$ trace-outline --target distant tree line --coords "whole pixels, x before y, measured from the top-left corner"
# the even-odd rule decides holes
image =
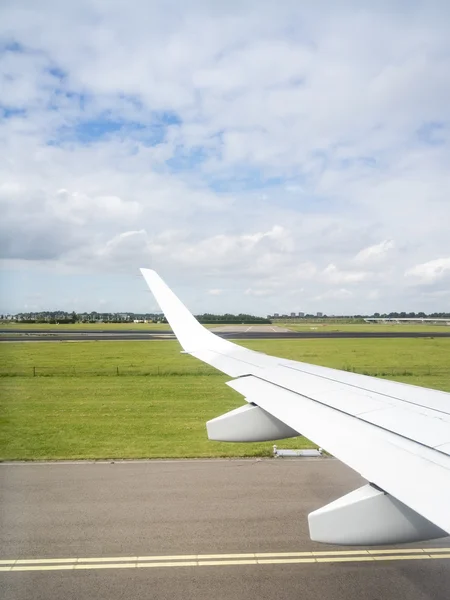
[[[380,318],[450,318],[450,312],[432,313],[427,314],[423,312],[414,313],[414,312],[407,313],[405,312],[392,312],[390,313],[375,313],[372,315],[367,315],[367,317]]]
[[[120,323],[138,321],[156,322],[167,323],[164,315],[160,313],[100,313],[95,311],[81,313],[61,311],[43,311],[39,312],[33,312],[19,313],[15,315],[0,315],[0,319],[6,319],[31,323],[41,323],[60,324],[104,322],[109,323]],[[220,315],[206,313],[195,316],[203,324],[270,324],[272,319],[241,313],[237,315],[227,313]],[[450,312],[436,312],[432,313],[418,312],[398,312],[382,313],[376,312],[372,314],[331,316],[323,315],[318,319],[344,319],[360,320],[366,318],[450,318]],[[274,320],[299,319],[311,319],[318,320],[317,315],[306,314],[302,317],[284,315],[280,315]]]
[[[117,323],[132,322],[136,320],[145,321],[163,321],[163,315],[158,313],[101,313],[94,311],[88,313],[86,312],[81,313],[61,311],[43,311],[39,312],[35,312],[19,313],[12,316],[12,320],[19,321],[25,321],[31,323],[43,323],[60,324],[105,322]],[[1,316],[0,318],[5,318],[5,316]]]
[[[201,315],[196,315],[197,320],[201,323],[206,324],[271,324],[271,319],[241,313],[237,315],[230,314],[216,315],[208,313],[205,313]]]
[[[294,315],[281,314],[276,317],[277,321],[294,319],[297,320],[303,319],[307,320],[312,319],[316,320],[329,319],[338,319],[361,320],[368,318],[445,318],[443,319],[450,318],[450,312],[437,312],[431,313],[417,312],[419,313],[411,312],[398,312],[382,313],[376,312],[372,314],[340,315],[329,315],[323,314],[320,316],[307,313],[302,316]]]
[[[135,321],[142,321],[168,323],[163,314],[157,313],[99,313],[95,311],[88,313],[82,313],[59,311],[44,311],[40,312],[35,312],[21,313],[12,316],[11,320],[32,323],[68,324],[77,323],[94,323],[98,322],[113,323],[131,323]],[[269,319],[252,315],[244,314],[233,315],[233,314],[216,315],[205,313],[205,314],[195,316],[200,322],[206,324],[210,323],[214,324],[259,323],[271,323]],[[5,315],[0,315],[0,318],[4,319]]]

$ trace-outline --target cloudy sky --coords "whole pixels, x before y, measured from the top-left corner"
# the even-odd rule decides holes
[[[194,312],[244,311],[260,314],[301,310],[349,313],[396,310],[450,310],[450,39],[448,35],[450,8],[448,1],[395,0],[376,2],[272,0],[164,0],[78,0],[74,2],[17,0],[0,3],[0,178],[2,274],[1,312],[54,309],[151,311],[157,307],[137,269],[141,266],[156,268]]]

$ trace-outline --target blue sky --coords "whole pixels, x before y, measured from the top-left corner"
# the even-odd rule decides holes
[[[447,30],[448,2],[357,3],[349,2],[306,5],[288,0],[280,6],[268,1],[238,3],[174,2],[170,12],[162,2],[137,2],[134,11],[122,0],[100,3],[81,0],[75,4],[19,1],[0,7],[2,30],[0,37],[0,178],[2,275],[1,313],[56,308],[71,310],[150,310],[156,307],[139,278],[138,267],[153,266],[175,287],[194,311],[243,311],[261,314],[299,310],[354,313],[390,310],[446,310],[450,303],[449,193],[450,49]]]

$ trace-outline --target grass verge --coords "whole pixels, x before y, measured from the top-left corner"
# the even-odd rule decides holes
[[[219,374],[214,376],[192,371],[190,377],[181,377],[169,373],[201,368],[202,364],[187,355],[180,355],[178,343],[172,341],[155,342],[105,342],[9,344],[2,346],[3,369],[28,369],[37,364],[47,367],[53,375],[46,377],[17,376],[0,378],[2,404],[0,424],[0,458],[5,460],[209,457],[266,456],[271,454],[272,444],[230,444],[209,442],[206,436],[205,421],[243,404],[243,398],[224,384],[228,377]],[[241,344],[253,349],[292,359],[373,374],[390,371],[389,379],[450,391],[449,363],[450,339],[390,339],[386,340],[252,340]],[[280,447],[290,448],[311,447],[311,443],[302,437],[277,443]],[[143,373],[156,366],[162,370],[159,376],[151,377],[136,374],[136,369]],[[130,375],[117,377],[110,368],[117,365]],[[61,376],[56,369],[75,369],[75,376]],[[110,369],[109,375],[92,376],[96,369]]]

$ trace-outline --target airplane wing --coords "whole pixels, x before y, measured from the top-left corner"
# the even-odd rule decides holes
[[[261,441],[304,435],[362,475],[370,483],[311,513],[308,517],[311,539],[321,542],[356,545],[401,543],[448,536],[450,532],[450,394],[443,392],[270,356],[250,350],[218,337],[202,326],[156,273],[148,269],[140,270],[165,315],[184,351],[232,377],[226,384],[243,395],[248,404],[207,422],[209,439],[225,441]]]

